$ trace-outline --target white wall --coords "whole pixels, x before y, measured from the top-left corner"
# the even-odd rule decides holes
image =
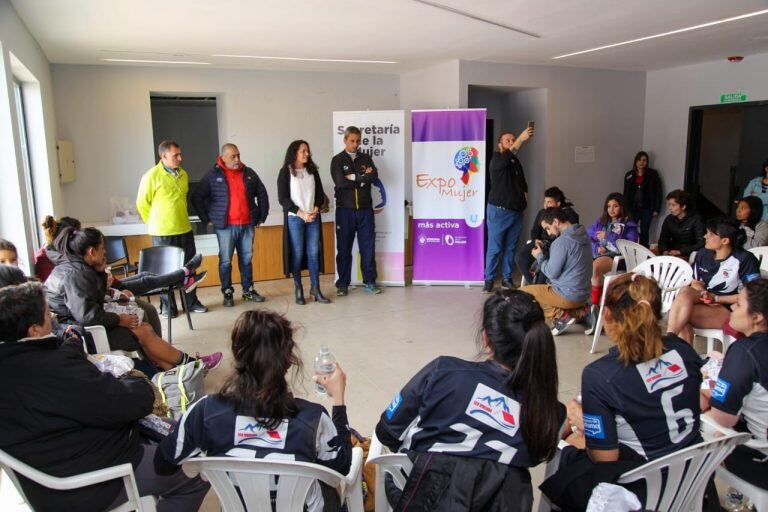
[[[26,102],[29,144],[31,148],[31,163],[34,180],[38,216],[50,213],[62,214],[62,207],[58,186],[58,168],[52,86],[48,61],[32,35],[7,0],[0,0],[0,111],[0,175],[2,182],[0,189],[0,236],[7,237],[16,244],[21,253],[22,263],[28,264],[32,244],[29,235],[36,228],[27,214],[26,199],[22,193],[24,180],[18,124],[13,97],[13,75],[23,82],[23,95]]]
[[[468,85],[477,85],[547,89],[547,119],[536,119],[536,127],[547,127],[545,140],[532,140],[530,145],[543,144],[546,148],[546,168],[536,171],[544,174],[544,186],[560,186],[574,203],[584,223],[591,223],[600,213],[604,197],[609,193],[623,188],[623,175],[632,165],[631,159],[642,146],[645,93],[645,72],[610,71],[546,66],[511,65],[469,61],[460,61],[461,106],[468,105]],[[596,161],[592,164],[574,164],[574,146],[594,145],[596,149]],[[524,124],[519,127],[506,127],[517,130],[525,128]],[[526,163],[525,155],[521,155],[524,167]],[[532,206],[539,202],[532,197]]]
[[[404,73],[400,77],[400,88],[401,108],[409,110],[424,109],[442,109],[459,108],[461,97],[459,86],[459,76],[460,64],[458,60],[452,60],[424,68]]]
[[[219,139],[221,143],[232,142],[238,145],[245,163],[257,171],[268,188],[272,210],[278,210],[276,180],[288,143],[301,137],[310,143],[314,159],[320,167],[327,193],[332,196],[332,184],[328,167],[332,156],[331,115],[336,110],[379,110],[399,108],[399,79],[398,75],[222,70],[206,70],[181,68],[52,65],[59,137],[73,141],[77,168],[77,181],[61,186],[67,214],[85,221],[106,221],[110,215],[110,196],[119,196],[134,199],[141,175],[156,162],[153,146],[149,92],[216,95],[218,103]]]
[[[723,59],[718,61],[649,72],[647,76],[646,96],[645,100],[644,147],[650,153],[652,165],[663,173],[667,191],[682,187],[684,180],[688,130],[689,110],[691,106],[719,104],[721,94],[733,92],[747,92],[748,101],[768,100],[768,53],[748,56],[741,63],[731,63]]]

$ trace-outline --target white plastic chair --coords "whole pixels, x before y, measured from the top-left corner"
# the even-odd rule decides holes
[[[126,512],[131,511],[152,512],[156,510],[154,496],[140,497],[136,483],[132,466],[128,463],[69,477],[54,477],[40,471],[24,463],[0,450],[0,467],[9,477],[18,491],[19,495],[27,501],[17,477],[17,473],[48,489],[57,490],[71,490],[122,478],[128,500],[127,502],[111,510],[110,512]]]
[[[135,351],[131,352],[122,350],[111,350],[106,330],[103,326],[99,325],[85,327],[86,332],[91,334],[97,354],[107,354],[122,355],[126,357],[144,359],[145,355],[139,351]],[[83,344],[83,348],[87,353],[87,348],[84,341]]]
[[[616,241],[616,245],[624,260],[627,271],[631,271],[641,262],[656,256],[653,252],[640,244],[627,240],[621,239]]]
[[[398,489],[403,490],[413,465],[411,461],[405,453],[391,453],[377,438],[374,431],[371,441],[367,458],[365,464],[375,464],[376,468],[375,487],[375,512],[388,512],[393,508],[389,505],[385,491],[385,474],[391,475]]]
[[[692,280],[693,272],[691,267],[682,259],[672,256],[655,256],[639,263],[632,271],[656,279],[662,291],[662,313],[666,314],[671,307],[673,301],[680,289]],[[604,304],[607,288],[607,283],[604,288],[599,315],[597,320],[591,349],[589,353],[595,353],[604,322]]]
[[[768,246],[762,246],[749,249],[749,251],[757,257],[760,263],[760,267],[761,277],[768,278]]]
[[[714,342],[719,341],[721,345],[721,350],[724,355],[732,343],[736,340],[733,336],[725,334],[722,329],[714,329],[694,328],[694,335],[706,338],[707,342],[707,347],[706,352],[708,353],[715,349]]]
[[[336,489],[341,499],[342,503],[346,502],[349,512],[363,512],[362,477],[362,448],[354,447],[352,454],[352,464],[348,475],[344,475],[318,464],[275,459],[261,459],[226,457],[202,457],[189,459],[182,465],[187,473],[199,473],[210,482],[218,497],[224,512],[271,512],[270,485],[278,475],[275,509],[281,512],[303,512],[309,489],[315,481],[320,481]]]
[[[723,466],[719,466],[716,471],[716,476],[729,486],[734,488],[748,497],[758,511],[768,511],[768,490],[761,488],[746,481],[737,476],[728,470]],[[727,435],[736,434],[735,430],[722,426],[718,423],[708,414],[703,414],[700,416],[702,423],[702,430],[704,434],[713,434],[717,432]],[[762,452],[768,456],[768,441],[763,441],[751,439],[744,444],[746,446]]]
[[[617,484],[627,484],[642,480],[646,482],[646,498],[645,509],[659,511],[696,511],[700,510],[706,486],[710,478],[718,466],[738,444],[744,444],[749,438],[749,434],[736,433],[725,437],[702,442],[647,463],[635,469],[625,473],[617,480]],[[559,464],[560,452],[568,443],[560,441],[558,453],[547,466],[545,479],[555,473]],[[542,494],[540,502],[539,512],[546,512],[553,509],[546,496]],[[662,489],[663,472],[667,472],[667,479]]]

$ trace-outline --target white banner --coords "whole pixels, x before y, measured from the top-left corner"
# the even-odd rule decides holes
[[[377,282],[387,285],[405,286],[404,264],[405,228],[404,212],[405,190],[405,111],[351,111],[349,112],[334,112],[332,131],[334,155],[344,150],[343,133],[348,126],[355,126],[361,129],[361,142],[359,151],[371,156],[378,170],[378,181],[372,186],[372,196],[374,209],[376,234],[375,245],[375,257],[378,275]],[[353,245],[352,284],[362,284],[357,239]]]

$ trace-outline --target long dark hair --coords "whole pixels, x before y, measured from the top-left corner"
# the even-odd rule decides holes
[[[612,220],[607,212],[608,204],[611,200],[615,200],[619,205],[620,209],[619,220],[631,218],[627,207],[625,198],[622,193],[614,192],[608,195],[605,200],[602,215],[600,219],[601,224],[607,227]]]
[[[103,235],[98,229],[90,227],[79,229],[72,227],[64,227],[57,235],[52,244],[55,249],[67,257],[71,257],[84,258],[89,248],[97,248],[103,243],[104,239]]]
[[[556,449],[560,427],[558,415],[558,377],[555,344],[550,330],[547,326],[542,308],[530,294],[516,290],[497,292],[487,299],[483,307],[482,327],[493,353],[493,359],[512,370],[508,386],[521,396],[522,435],[532,460],[536,462],[552,458]]]
[[[318,168],[312,159],[312,153],[309,144],[304,140],[295,140],[289,144],[288,148],[287,148],[284,160],[283,169],[287,169],[294,177],[296,174],[294,167],[298,152],[302,144],[306,145],[309,152],[309,157],[306,165],[306,169],[309,174],[315,174],[318,172]]]
[[[638,160],[639,160],[644,156],[648,161],[648,165],[646,169],[650,168],[650,159],[648,153],[644,151],[639,151],[636,155],[633,161],[632,169],[637,172],[637,167],[636,165]]]
[[[280,314],[266,310],[249,310],[239,316],[231,332],[232,352],[235,362],[235,372],[224,384],[217,396],[233,404],[238,412],[256,418],[266,428],[274,429],[286,418],[294,416],[297,409],[286,378],[288,372],[292,369],[298,374],[302,371],[302,362],[298,347],[294,340],[294,330],[287,318]]]
[[[766,159],[763,163],[761,169],[763,177],[764,178],[768,178],[768,159]]]
[[[758,222],[760,222],[762,218],[764,206],[763,205],[762,200],[755,196],[747,196],[739,199],[739,202],[743,202],[749,207],[750,211],[749,215],[745,223],[748,227],[754,230]]]

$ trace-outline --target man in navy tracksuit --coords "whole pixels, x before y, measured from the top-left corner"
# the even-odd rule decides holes
[[[378,172],[370,156],[357,151],[360,144],[361,133],[358,127],[350,126],[345,130],[344,137],[345,149],[333,157],[331,164],[331,172],[335,187],[336,209],[335,215],[337,248],[336,265],[338,276],[336,283],[337,295],[344,296],[348,294],[348,288],[351,280],[352,250],[355,235],[357,235],[361,268],[366,292],[377,294],[382,292],[376,284],[377,273],[375,258],[375,225],[371,189],[371,185],[378,179]]]
[[[255,171],[242,163],[238,147],[228,143],[223,146],[216,165],[207,172],[192,195],[192,202],[202,222],[213,224],[217,236],[219,248],[219,273],[221,281],[221,289],[224,296],[223,304],[226,308],[234,306],[234,291],[231,280],[232,258],[236,248],[239,267],[244,300],[261,303],[265,300],[253,287],[252,259],[253,251],[254,227],[264,222],[269,212],[269,203],[266,189]]]

